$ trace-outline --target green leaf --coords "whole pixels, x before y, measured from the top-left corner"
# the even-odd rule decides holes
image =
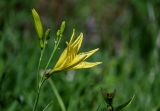
[[[41,21],[39,16],[35,9],[32,9],[32,14],[34,21],[35,26],[39,39],[42,40],[43,34],[43,29]]]
[[[126,102],[120,105],[115,108],[115,111],[120,111],[126,107],[131,103],[134,98],[134,94],[132,98],[131,98]]]

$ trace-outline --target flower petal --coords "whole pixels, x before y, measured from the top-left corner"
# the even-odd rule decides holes
[[[69,44],[72,44],[74,41],[75,30],[74,28],[70,39]]]
[[[62,53],[59,59],[58,60],[58,61],[55,66],[55,68],[60,67],[64,62],[67,57],[67,47]]]
[[[87,56],[86,59],[92,55],[100,49],[99,48],[86,52],[84,52],[77,55],[83,55]]]
[[[71,43],[67,43],[67,47],[62,53],[57,63],[54,68],[58,68],[59,66],[59,68],[65,66],[65,64],[71,63],[75,57],[77,53],[77,49],[78,51],[82,42],[83,38],[82,37],[84,36],[80,35],[74,42],[72,46],[72,44],[69,44],[72,43],[74,34],[74,30],[71,38],[70,42]],[[67,58],[67,62],[66,60]]]
[[[75,30],[73,30],[73,32],[69,42],[67,42],[67,47],[65,49],[62,53],[58,61],[55,66],[50,72],[50,74],[54,72],[67,70],[76,69],[85,68],[89,68],[95,66],[99,64],[101,64],[101,62],[85,62],[83,61],[92,55],[99,50],[98,48],[87,52],[79,53],[78,55],[78,52],[81,46],[83,39],[83,33],[80,34],[76,39],[77,40],[74,40],[75,32]]]
[[[70,68],[74,67],[79,64],[85,60],[87,56],[85,55],[76,55],[76,56],[73,60],[72,62],[68,63],[68,66],[66,66],[65,70],[72,69]]]
[[[102,63],[103,62],[82,62],[71,69],[74,69],[72,70],[84,68],[89,68],[93,67]]]
[[[75,43],[71,44],[71,48],[72,46],[77,54],[81,46],[83,39],[83,34],[82,32],[74,42]]]
[[[68,61],[69,58],[67,58],[62,62],[63,63],[58,66],[56,66],[51,70],[51,74],[52,73],[56,71],[60,71],[66,68],[68,64],[67,65]]]

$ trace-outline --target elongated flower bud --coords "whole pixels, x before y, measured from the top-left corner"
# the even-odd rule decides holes
[[[32,9],[32,14],[34,21],[35,26],[39,40],[40,40],[40,47],[43,48],[44,47],[43,34],[43,29],[41,21],[39,16],[35,9]]]

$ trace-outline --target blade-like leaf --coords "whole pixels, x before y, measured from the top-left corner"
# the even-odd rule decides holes
[[[122,104],[115,108],[115,111],[120,111],[130,104],[134,98],[134,94],[132,98],[131,98],[126,102]]]
[[[32,9],[32,15],[34,19],[35,26],[39,39],[42,40],[43,34],[43,29],[41,21],[39,16],[35,9]]]

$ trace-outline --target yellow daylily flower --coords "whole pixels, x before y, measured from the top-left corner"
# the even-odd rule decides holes
[[[71,37],[69,43],[67,41],[67,46],[63,52],[62,53],[58,61],[54,67],[50,72],[50,74],[54,72],[62,71],[67,70],[71,70],[85,68],[90,68],[99,64],[101,64],[101,62],[86,62],[85,60],[99,50],[98,48],[87,52],[79,53],[78,52],[81,46],[83,39],[83,33],[80,34],[77,38],[78,39],[74,39],[75,34],[75,30],[74,29]]]

